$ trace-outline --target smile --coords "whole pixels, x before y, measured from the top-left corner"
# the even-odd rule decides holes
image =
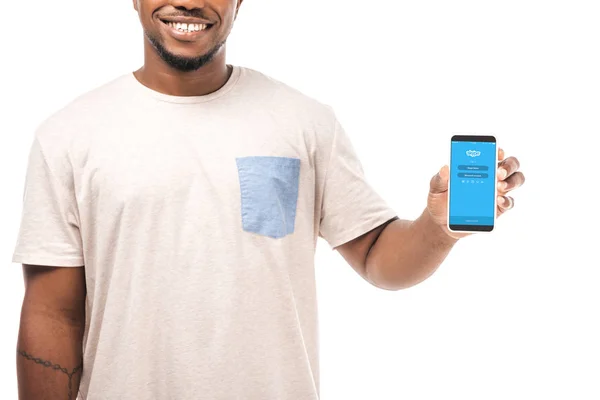
[[[212,26],[212,24],[203,23],[183,22],[163,20],[161,19],[162,24],[166,27],[169,34],[173,37],[180,40],[188,41],[192,41],[198,39],[204,35]]]

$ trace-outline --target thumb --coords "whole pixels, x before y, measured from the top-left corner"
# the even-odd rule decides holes
[[[448,191],[449,173],[449,167],[445,164],[440,170],[431,180],[430,185],[430,193],[442,193]]]

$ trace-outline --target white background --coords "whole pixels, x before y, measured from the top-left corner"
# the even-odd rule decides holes
[[[460,242],[435,275],[425,282],[406,291],[388,292],[371,287],[320,240],[317,258],[321,328],[322,396],[323,400],[446,399],[579,399],[600,399],[599,289],[598,140],[600,133],[600,44],[599,3],[595,1],[452,1],[246,0],[229,42],[229,62],[258,69],[334,107],[357,148],[369,180],[403,218],[415,218],[424,208],[430,178],[448,159],[451,132],[494,133],[509,155],[519,156],[528,183],[515,193],[516,209],[501,218],[494,234],[474,236]],[[78,95],[121,74],[138,68],[142,61],[142,31],[130,0],[47,2],[38,0],[3,8],[10,16],[1,25],[1,143],[0,252],[3,266],[0,285],[0,398],[16,399],[15,348],[23,287],[20,265],[10,263],[18,229],[27,154],[36,125]]]

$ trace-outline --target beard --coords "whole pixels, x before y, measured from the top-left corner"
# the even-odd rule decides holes
[[[155,49],[162,60],[174,69],[184,72],[188,72],[197,70],[211,62],[220,49],[225,45],[225,41],[219,43],[208,52],[203,55],[195,57],[185,57],[174,54],[166,49],[160,39],[146,32],[145,34],[149,41]]]

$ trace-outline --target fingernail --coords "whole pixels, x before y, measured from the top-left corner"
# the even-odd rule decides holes
[[[507,173],[505,169],[500,169],[498,173],[498,175],[500,179],[504,179],[505,178]]]

